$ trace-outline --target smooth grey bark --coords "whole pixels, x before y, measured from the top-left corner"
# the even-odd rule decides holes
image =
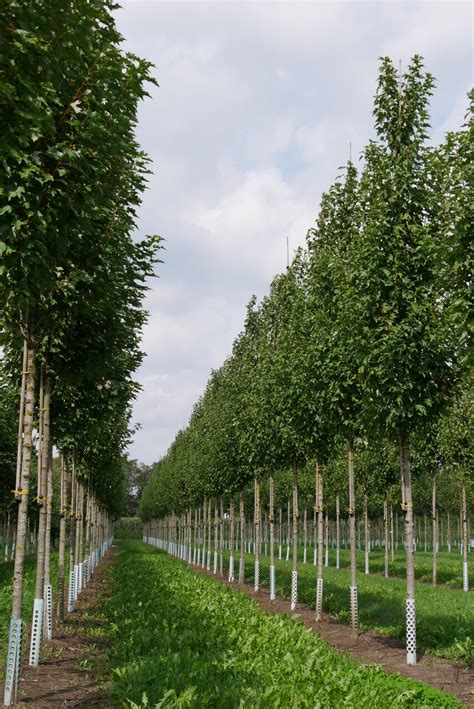
[[[318,536],[317,565],[317,584],[322,583],[323,581],[323,567],[324,545],[324,525],[323,502],[323,480],[321,468],[318,462],[316,462],[317,498],[317,514]],[[322,621],[322,598],[321,601],[321,608],[316,607],[316,621]]]
[[[24,377],[26,376],[23,419],[23,430],[21,446],[21,463],[20,486],[16,488],[20,500],[18,508],[13,579],[12,604],[12,619],[20,620],[22,615],[24,563],[27,528],[29,486],[31,469],[32,438],[35,392],[35,382],[36,350],[28,337],[26,342],[27,356],[27,366]]]
[[[434,474],[432,480],[432,585],[437,586],[437,565],[438,539],[437,514],[436,501],[437,483],[436,474]]]
[[[411,469],[410,448],[408,435],[402,431],[400,438],[400,460],[401,476],[403,481],[404,499],[403,507],[405,515],[405,534],[406,556],[406,571],[407,585],[406,590],[407,600],[415,604],[415,585],[414,562],[414,538]],[[408,633],[412,630],[407,627],[407,643],[409,642]],[[416,617],[414,621],[415,635],[416,639]],[[413,659],[409,664],[416,664],[416,656],[413,662]]]
[[[244,496],[244,492],[242,489],[240,492],[240,511],[239,509],[240,517],[240,551],[239,574],[239,584],[244,584],[245,578],[245,515]]]
[[[296,459],[294,459],[293,468],[292,488],[293,510],[293,539],[292,572],[297,572],[298,554],[298,520],[299,516],[298,503],[298,472]]]
[[[385,495],[384,502],[383,513],[384,535],[384,573],[386,579],[389,575],[389,542],[388,519],[388,505],[387,498]]]
[[[354,467],[354,452],[352,442],[349,443],[348,460],[349,506],[348,510],[349,518],[350,565],[351,571],[351,588],[357,589],[356,541],[355,492]],[[358,616],[357,609],[351,603],[351,633],[353,637],[357,637],[358,633]]]

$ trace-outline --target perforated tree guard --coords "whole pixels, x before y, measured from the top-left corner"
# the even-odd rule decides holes
[[[74,569],[72,569],[69,575],[68,598],[68,613],[72,612],[75,608],[74,593],[74,587],[75,583],[74,574]]]
[[[292,611],[295,610],[297,602],[297,571],[293,569],[292,573],[291,586],[291,606],[290,606]]]
[[[43,598],[35,598],[34,600],[30,647],[29,664],[34,667],[38,667],[42,639],[43,625],[44,603]]]
[[[415,665],[417,660],[416,655],[416,618],[415,599],[406,599],[406,660],[408,665]]]
[[[323,581],[322,577],[317,579],[316,596],[316,620],[320,621],[322,618],[322,611],[323,589]]]
[[[358,627],[358,593],[357,586],[350,586],[350,599],[351,617],[353,625],[357,630]]]
[[[275,600],[276,596],[276,583],[275,566],[271,564],[270,569],[270,600]]]
[[[4,706],[10,706],[17,703],[18,688],[22,638],[22,629],[23,625],[21,619],[11,619],[10,623],[7,662],[5,677],[4,696]]]
[[[45,633],[47,640],[52,640],[52,586],[49,584],[44,586],[44,597],[45,601],[44,606],[44,621]]]

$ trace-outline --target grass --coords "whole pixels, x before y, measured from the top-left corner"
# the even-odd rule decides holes
[[[417,630],[418,650],[449,658],[472,662],[474,649],[474,593],[451,588],[447,585],[434,587],[418,581],[416,585]],[[358,588],[360,625],[399,639],[405,639],[405,601],[406,583],[403,578],[387,578],[373,573],[364,575],[359,558]],[[349,622],[349,595],[350,575],[347,555],[341,555],[342,566],[339,570],[330,565],[324,569],[324,610],[342,621]],[[312,563],[312,550],[307,565],[300,563],[298,569],[298,590],[299,600],[311,606],[315,607],[315,569]],[[277,594],[289,598],[291,589],[291,562],[276,559]],[[260,580],[263,585],[269,586],[269,557],[262,556],[260,562]],[[254,582],[254,555],[246,554],[246,581]],[[440,564],[446,566],[445,575],[449,575],[451,559],[442,557]],[[376,570],[378,562],[375,551],[371,556],[371,569]],[[397,557],[398,570],[404,571],[404,563]],[[330,564],[336,560],[330,556]],[[420,564],[419,555],[415,563]],[[228,560],[228,551],[224,556]]]
[[[437,585],[462,589],[462,557],[457,549],[453,548],[452,552],[443,551],[438,553],[437,560]],[[415,577],[418,582],[432,584],[432,556],[431,552],[417,551],[415,555]],[[394,561],[389,560],[389,575],[403,578],[406,574],[405,552],[400,548],[394,553]],[[371,574],[384,574],[384,550],[379,548],[374,548],[369,554],[369,569]],[[340,549],[340,568],[349,568],[350,562],[348,549]],[[364,573],[364,552],[358,549],[357,556],[357,567],[360,572]],[[335,549],[329,548],[329,566],[336,566],[336,554]],[[474,564],[471,563],[469,576],[470,588],[474,588]],[[312,562],[313,554],[312,547],[308,552],[307,560]],[[303,561],[303,550],[299,549],[299,558]]]
[[[310,631],[297,619],[262,611],[255,600],[224,586],[214,579],[201,576],[180,562],[141,542],[121,541],[118,565],[113,566],[114,594],[105,603],[104,611],[111,621],[113,647],[110,659],[113,677],[112,694],[118,706],[135,707],[224,707],[228,708],[303,707],[460,707],[457,699],[427,685],[396,675],[388,675],[375,666],[365,667],[334,651],[317,635]]]

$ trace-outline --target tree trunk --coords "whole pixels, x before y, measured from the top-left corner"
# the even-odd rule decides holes
[[[203,541],[202,552],[201,567],[205,569],[206,563],[206,539],[207,517],[207,504],[205,499],[203,505],[202,529],[202,537]]]
[[[364,551],[365,571],[365,575],[369,574],[369,533],[368,510],[368,498],[366,493],[364,496]]]
[[[234,582],[234,503],[231,499],[230,506],[230,524],[229,547],[230,554],[229,565],[229,582]]]
[[[290,524],[291,514],[291,507],[290,498],[288,498],[287,509],[287,546],[286,561],[289,561],[290,550],[291,536],[291,528]]]
[[[308,538],[307,517],[307,511],[306,506],[304,510],[303,532],[304,543],[303,554],[303,564],[307,564],[307,546]]]
[[[53,457],[51,435],[49,441],[47,476],[47,488],[46,521],[45,551],[44,572],[44,617],[46,636],[48,640],[52,640],[52,616],[53,612],[52,603],[51,569],[50,570],[51,552],[51,528],[52,514],[53,492]]]
[[[357,638],[358,634],[358,592],[357,588],[356,541],[355,495],[354,464],[354,455],[352,442],[349,442],[348,465],[349,495],[349,509],[348,507],[349,521],[350,555],[351,578],[350,593],[351,621],[351,633],[353,637]]]
[[[340,504],[339,493],[336,496],[336,568],[339,569],[340,567]]]
[[[41,366],[39,420],[39,445],[40,455],[38,459],[38,502],[40,506],[39,515],[37,557],[34,603],[31,634],[29,664],[34,667],[38,666],[43,635],[44,601],[45,566],[47,523],[48,467],[50,432],[50,380],[45,375],[44,366]]]
[[[408,665],[415,665],[417,660],[416,655],[416,619],[415,596],[414,555],[413,520],[410,449],[408,435],[402,432],[400,439],[400,463],[404,494],[405,532],[406,558],[407,587],[406,608],[406,659]]]
[[[437,586],[437,558],[438,546],[437,521],[436,498],[436,474],[434,474],[432,480],[432,585]]]
[[[329,522],[328,511],[326,511],[325,516],[325,564],[324,562],[325,567],[328,567],[329,547]]]
[[[260,538],[261,534],[260,523],[260,481],[255,477],[255,497],[254,518],[255,540],[255,568],[254,589],[257,593],[259,589],[260,554]]]
[[[215,501],[214,510],[214,560],[213,571],[214,575],[217,575],[218,567],[218,546],[219,548],[218,531],[219,526],[218,522],[219,518],[217,501]],[[192,515],[191,508],[189,513],[190,527],[190,536],[191,534],[191,525]],[[191,562],[191,535],[190,540],[189,559]]]
[[[22,380],[20,395],[19,428],[22,425],[22,433],[18,437],[17,475],[19,482],[15,489],[15,498],[20,500],[17,515],[17,525],[15,539],[15,549],[12,598],[12,609],[9,636],[4,695],[4,703],[7,707],[16,702],[18,690],[21,651],[23,586],[24,564],[28,515],[28,501],[31,466],[32,437],[33,425],[35,390],[35,365],[36,355],[35,348],[28,335],[24,342],[24,353],[23,360],[26,364],[22,371]]]
[[[270,600],[274,601],[276,596],[275,579],[275,569],[274,546],[274,480],[273,473],[270,471],[269,478],[269,515],[270,537]]]
[[[240,552],[239,575],[239,584],[244,584],[245,580],[245,519],[244,496],[244,492],[242,489],[240,492]]]
[[[282,509],[280,506],[279,511],[279,546],[278,557],[280,561],[282,558],[282,554],[283,534],[283,530],[282,513]]]
[[[293,541],[292,570],[291,593],[291,610],[295,610],[297,601],[297,575],[298,553],[298,490],[297,467],[297,461],[295,457],[293,464],[292,496],[293,500]]]
[[[224,517],[223,500],[221,496],[220,501],[220,517],[219,521],[220,525],[220,531],[219,554],[219,572],[221,576],[223,576],[224,570],[223,561],[224,539]]]
[[[316,462],[317,509],[318,539],[317,566],[317,578],[316,601],[316,621],[322,621],[323,588],[323,562],[324,546],[323,527],[324,523],[323,512],[323,484],[321,468],[318,462]]]
[[[212,504],[210,499],[208,502],[208,530],[207,528],[208,536],[207,564],[206,567],[207,571],[210,571],[211,565],[211,541],[212,519]]]
[[[393,563],[394,559],[394,526],[393,511],[393,507],[394,506],[390,505],[390,544],[391,560]]]
[[[448,509],[447,514],[447,531],[446,529],[447,535],[447,545],[448,553],[451,553],[451,530],[450,513]]]
[[[468,565],[468,526],[467,505],[466,486],[463,482],[462,489],[462,518],[463,562],[463,590],[468,593],[469,590]]]
[[[385,495],[384,502],[384,570],[385,578],[388,578],[389,574],[389,543],[388,520],[388,507],[387,498]]]

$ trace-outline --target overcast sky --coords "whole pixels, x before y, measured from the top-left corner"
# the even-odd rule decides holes
[[[433,140],[438,141],[446,131],[460,126],[467,107],[466,92],[472,87],[472,9],[468,2],[218,2],[210,3],[149,0],[124,0],[115,17],[128,49],[154,63],[159,88],[152,87],[151,96],[140,108],[138,138],[152,161],[153,174],[140,211],[139,232],[163,234],[167,248],[146,302],[151,317],[144,331],[143,348],[148,355],[137,376],[144,388],[135,406],[135,420],[142,424],[129,455],[149,464],[163,456],[178,430],[187,424],[192,405],[202,392],[212,368],[217,368],[231,351],[232,342],[243,324],[246,303],[254,292],[260,298],[267,290],[272,277],[286,266],[286,235],[292,250],[304,242],[306,231],[314,223],[320,198],[349,157],[349,142],[356,160],[372,132],[371,112],[380,56],[388,55],[405,66],[414,52],[424,55],[426,67],[438,80],[432,103]]]

